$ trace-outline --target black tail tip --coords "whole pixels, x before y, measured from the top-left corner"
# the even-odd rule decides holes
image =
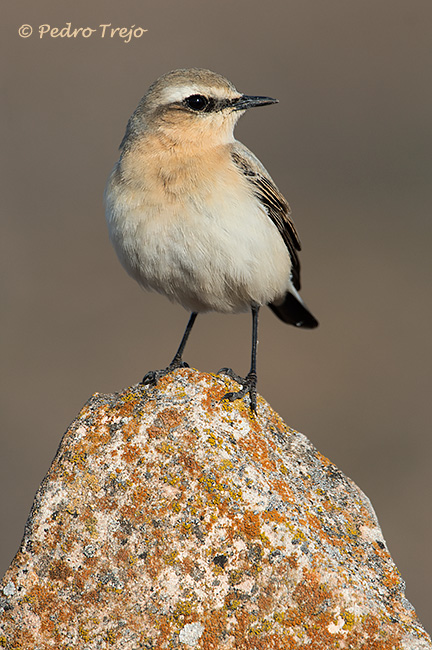
[[[269,306],[276,315],[284,322],[299,328],[312,329],[316,328],[319,324],[315,318],[304,305],[292,294],[288,292],[285,297],[284,302],[279,305],[271,304]]]
[[[297,327],[307,329],[313,329],[317,327],[318,327],[319,323],[312,314],[308,312],[308,318],[296,322],[295,325]]]

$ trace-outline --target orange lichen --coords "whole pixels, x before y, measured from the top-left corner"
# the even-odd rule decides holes
[[[261,518],[260,514],[255,514],[251,511],[245,511],[242,517],[242,519],[239,523],[238,528],[239,532],[242,531],[248,539],[255,539],[260,536],[261,526]]]
[[[74,571],[70,568],[64,560],[55,560],[51,565],[48,572],[49,576],[51,580],[56,580],[66,582],[68,578],[72,576]]]

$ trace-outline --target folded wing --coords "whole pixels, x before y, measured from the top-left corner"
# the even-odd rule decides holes
[[[285,322],[302,328],[313,328],[319,325],[317,321],[304,305],[298,293],[300,289],[300,265],[298,253],[301,249],[299,237],[291,217],[291,210],[285,198],[280,192],[264,167],[256,157],[242,143],[236,142],[232,148],[231,154],[233,162],[251,184],[254,193],[265,208],[269,217],[277,228],[289,252],[291,263],[291,280],[293,291],[288,291],[283,301],[279,304],[271,303],[270,307],[279,318]]]

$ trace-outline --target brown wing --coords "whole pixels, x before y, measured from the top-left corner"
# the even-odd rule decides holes
[[[255,195],[266,209],[269,218],[273,221],[286,245],[290,255],[292,266],[292,283],[296,289],[300,290],[300,265],[297,251],[301,251],[301,244],[295,227],[290,215],[290,207],[285,199],[268,175],[265,169],[252,153],[237,142],[233,147],[231,154],[233,162],[251,184]]]

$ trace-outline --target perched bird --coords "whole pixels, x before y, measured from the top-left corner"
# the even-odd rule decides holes
[[[249,108],[277,103],[273,98],[241,94],[226,78],[208,70],[192,68],[175,70],[164,75],[152,84],[130,118],[120,147],[121,155],[112,172],[105,191],[106,215],[111,241],[124,268],[144,288],[162,293],[190,311],[191,315],[177,353],[166,369],[147,373],[142,382],[155,385],[159,378],[179,367],[188,367],[183,360],[184,348],[198,313],[210,311],[233,313],[251,310],[253,318],[251,368],[245,379],[238,376],[226,367],[220,371],[236,379],[243,388],[224,397],[232,401],[250,393],[251,411],[256,411],[256,365],[258,314],[261,305],[268,305],[282,321],[299,327],[313,328],[319,325],[300,298],[299,238],[291,217],[288,204],[259,160],[242,144],[234,138],[233,130],[238,119]]]

